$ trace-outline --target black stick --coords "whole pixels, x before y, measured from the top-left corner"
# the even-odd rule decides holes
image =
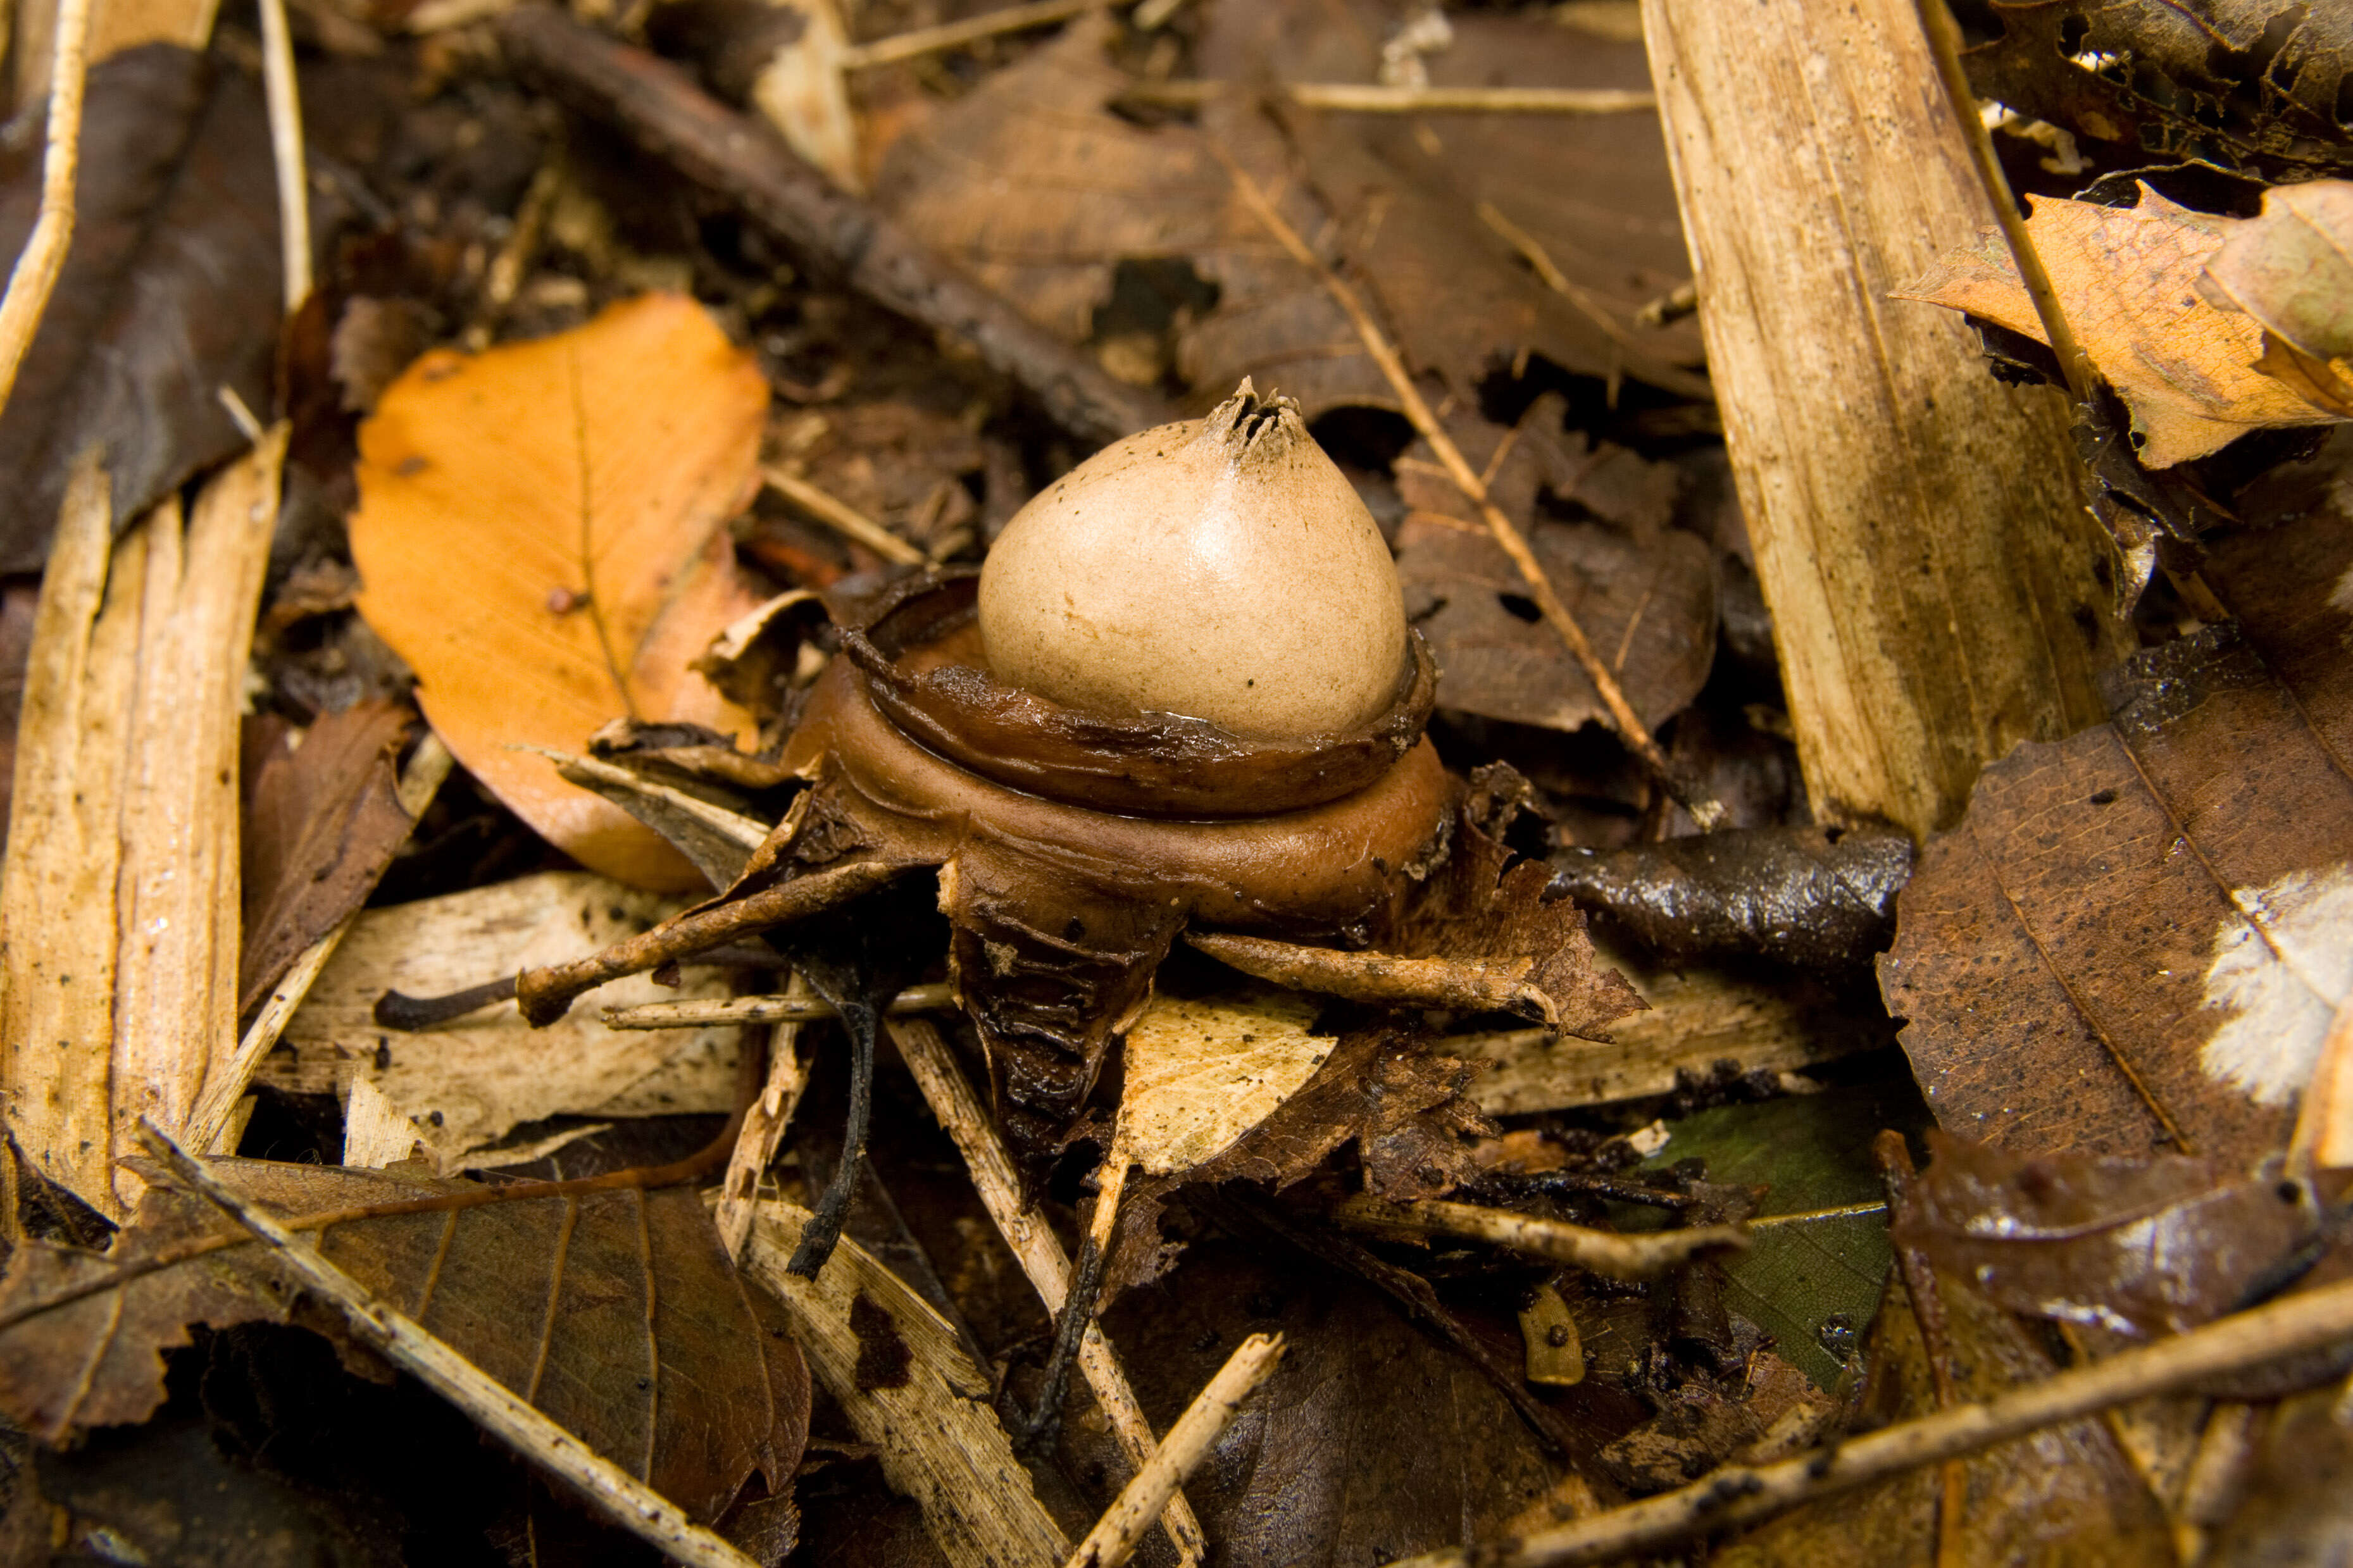
[[[663,160],[875,301],[925,326],[945,330],[973,345],[987,364],[1029,389],[1051,418],[1074,434],[1106,442],[1176,417],[1160,400],[1114,380],[1089,357],[1027,320],[1004,300],[969,279],[864,202],[839,190],[792,152],[765,122],[733,110],[697,89],[686,73],[650,53],[611,39],[543,6],[526,6],[501,16],[496,28],[505,57],[519,71],[570,107],[618,126],[642,149]]]
[[[1023,1447],[1038,1446],[1050,1437],[1058,1426],[1075,1357],[1101,1297],[1106,1261],[1103,1251],[1091,1237],[1083,1241],[1070,1289],[1055,1324],[1054,1340],[1046,1368],[1044,1383],[1030,1414],[1023,1423],[1020,1439]]]
[[[871,1002],[835,1000],[850,1045],[850,1081],[842,1155],[786,1268],[788,1272],[814,1280],[838,1245],[866,1155],[866,1142],[871,1121],[879,1014]]]
[[[440,996],[417,998],[389,988],[376,1002],[372,1011],[373,1020],[380,1026],[405,1032],[414,1032],[447,1024],[484,1007],[514,999],[517,976],[510,975]]]

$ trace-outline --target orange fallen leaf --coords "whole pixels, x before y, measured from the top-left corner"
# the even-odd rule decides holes
[[[756,599],[739,581],[723,524],[756,493],[758,442],[769,395],[756,366],[691,299],[654,294],[613,306],[577,330],[474,355],[438,350],[415,362],[361,428],[360,504],[349,525],[364,618],[417,673],[421,710],[458,760],[532,827],[591,868],[642,887],[683,891],[702,882],[684,858],[617,807],[559,779],[549,761],[519,746],[576,751],[613,718],[694,722],[750,738],[752,722],[687,668],[712,637]]]
[[[2263,327],[2248,315],[2216,309],[2198,288],[2200,276],[2239,221],[2183,208],[2143,184],[2137,206],[2119,209],[2061,198],[2034,198],[2028,230],[2052,279],[2062,309],[2095,369],[2123,396],[2144,444],[2139,458],[2149,468],[2163,468],[2211,452],[2255,428],[2328,423],[2336,416],[2303,399],[2281,381],[2255,369],[2265,345]],[[1973,245],[1950,252],[1915,284],[1894,296],[1947,306],[2045,342],[2042,325],[1999,230],[1989,226]]]

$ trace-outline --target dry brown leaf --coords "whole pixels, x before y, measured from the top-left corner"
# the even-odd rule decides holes
[[[690,299],[653,294],[613,306],[582,329],[471,356],[445,350],[423,356],[390,388],[361,431],[360,507],[351,519],[352,553],[365,584],[357,604],[367,622],[417,671],[421,708],[456,757],[527,823],[590,868],[638,886],[684,891],[702,880],[681,855],[615,806],[560,780],[545,758],[512,749],[530,744],[575,752],[607,721],[622,717],[697,723],[750,737],[750,722],[687,669],[711,638],[756,601],[738,581],[723,525],[752,498],[767,390],[755,363]]]
[[[1227,1148],[1305,1084],[1335,1046],[1337,1037],[1315,1035],[1311,1027],[1322,1004],[1297,993],[1268,990],[1240,996],[1183,999],[1155,994],[1124,1037],[1125,1070],[1112,1156],[1140,1165],[1150,1175],[1170,1175],[1204,1163]]]
[[[1471,419],[1456,421],[1457,441],[1473,466],[1492,469],[1490,497],[1521,525],[1554,587],[1614,671],[1639,714],[1655,725],[1683,709],[1698,693],[1714,661],[1718,584],[1713,552],[1697,535],[1668,526],[1677,492],[1674,470],[1605,444],[1584,452],[1581,438],[1561,437],[1561,401],[1547,395],[1511,432]],[[1527,596],[1527,584],[1470,503],[1419,443],[1398,462],[1398,489],[1409,510],[1398,534],[1398,567],[1410,616],[1428,638],[1444,673],[1440,700],[1446,707],[1513,721],[1570,730],[1609,718],[1590,681]],[[1577,521],[1546,516],[1540,496]]]
[[[1966,1460],[1967,1520],[1949,1550],[1938,1550],[1939,1470],[1930,1466],[1805,1507],[1731,1538],[1706,1558],[1709,1568],[1881,1568],[1881,1564],[1936,1563],[1949,1568],[2002,1568],[2021,1563],[2064,1563],[2086,1568],[2157,1568],[2178,1562],[2162,1512],[2103,1421],[2089,1416],[1998,1446]],[[2048,1378],[2058,1369],[2028,1329],[1950,1275],[1939,1280],[1951,1349],[1951,1369],[1962,1398],[1981,1401]],[[1874,1328],[1862,1400],[1870,1425],[1927,1415],[1936,1408],[1928,1356],[1898,1278],[1891,1278]]]
[[[2234,221],[2181,207],[2143,184],[2137,206],[2116,208],[2057,198],[2035,198],[2028,229],[2052,280],[2062,309],[2093,365],[2124,397],[2144,445],[2139,455],[2146,467],[2158,469],[2206,455],[2253,429],[2328,423],[2333,417],[2253,367],[2263,350],[2263,328],[2249,317],[2217,309],[2201,296],[2198,279],[2234,227]],[[1895,297],[1945,305],[2043,342],[2042,328],[1999,230],[1990,227]]]
[[[603,1118],[725,1110],[733,1107],[738,1029],[708,1026],[656,1037],[609,1030],[586,1009],[535,1031],[506,1002],[439,1029],[394,1032],[375,1023],[372,1008],[387,988],[413,995],[438,994],[643,931],[681,906],[677,902],[586,873],[556,871],[361,914],[256,1078],[292,1092],[353,1095],[363,1082],[410,1131],[390,1151],[396,1160],[420,1142],[438,1171],[454,1172],[519,1124],[563,1113]],[[674,991],[640,975],[615,983],[602,996],[617,1005],[726,994],[724,982],[708,970],[690,970]]]
[[[1076,342],[1094,334],[1122,263],[1183,261],[1219,291],[1212,310],[1181,307],[1168,329],[1178,370],[1196,387],[1229,388],[1246,375],[1299,398],[1310,416],[1341,403],[1393,406],[1394,395],[1318,279],[1290,258],[1235,197],[1218,145],[1254,175],[1300,233],[1332,242],[1341,268],[1384,308],[1406,359],[1464,389],[1525,349],[1597,378],[1619,373],[1703,396],[1695,330],[1633,327],[1639,307],[1684,279],[1688,269],[1655,120],[1646,113],[1582,117],[1296,115],[1286,135],[1247,90],[1204,106],[1199,123],[1138,124],[1103,107],[1134,83],[1103,56],[1108,25],[1083,20],[896,141],[877,180],[878,200],[922,237],[1013,300],[1035,321]],[[1234,81],[1370,79],[1384,24],[1367,6],[1336,27],[1323,15],[1229,5],[1212,12],[1199,62],[1203,75]],[[1641,52],[1518,18],[1457,16],[1455,47],[1431,63],[1443,83],[1648,88]],[[1516,244],[1475,215],[1489,202],[1568,276],[1574,295],[1550,289]]]
[[[0,570],[11,574],[39,571],[70,467],[93,444],[104,447],[119,528],[250,445],[217,395],[225,384],[254,409],[269,409],[277,335],[284,308],[279,226],[270,167],[270,136],[260,83],[245,69],[213,69],[197,40],[194,48],[156,44],[93,66],[87,84],[72,248],[0,424],[0,467],[12,479],[0,500]],[[40,191],[41,137],[30,134],[0,154],[0,254],[19,255],[34,226]],[[19,35],[11,57],[45,74],[49,53],[46,40]],[[22,20],[45,34],[57,8],[30,4],[17,10]],[[103,32],[108,7],[98,7],[92,45]]]
[[[1962,826],[1930,841],[1900,902],[1898,940],[1880,963],[1883,990],[1924,1091],[1948,1131],[2021,1152],[2142,1155],[2163,1142],[2242,1169],[2283,1147],[2332,1016],[2353,989],[2353,788],[2342,763],[2353,745],[2353,689],[2343,650],[2353,631],[2353,539],[2342,516],[2323,507],[2278,528],[2219,542],[2200,574],[2237,619],[2136,655],[2108,685],[2114,721],[2054,744],[2027,743],[1982,774]]]
[[[725,1256],[705,1209],[691,1187],[544,1197],[465,1210],[355,1219],[327,1229],[320,1244],[323,1256],[598,1451],[702,1520],[717,1516],[755,1468],[780,1489],[797,1466],[808,1415],[807,1372],[792,1341],[771,1330]],[[150,1271],[41,1312],[28,1309],[228,1225],[206,1201],[159,1185],[147,1190],[134,1221],[105,1256],[37,1241],[23,1244],[0,1284],[0,1405],[14,1423],[47,1441],[145,1419],[164,1399],[163,1352],[189,1342],[188,1325],[287,1321],[294,1303],[277,1269],[258,1247],[237,1247]],[[415,1175],[224,1159],[211,1166],[236,1191],[288,1215],[474,1190],[471,1183],[433,1181]]]
[[[1106,1312],[1103,1328],[1124,1352],[1146,1412],[1163,1431],[1248,1332],[1281,1331],[1287,1348],[1282,1365],[1241,1412],[1185,1489],[1209,1530],[1219,1568],[1259,1568],[1369,1563],[1513,1534],[1507,1521],[1541,1497],[1561,1472],[1541,1438],[1477,1364],[1366,1289],[1283,1246],[1205,1241],[1166,1289],[1132,1295]],[[1074,1401],[1063,1428],[1063,1469],[1107,1500],[1124,1468],[1108,1434]]]
[[[2322,1217],[2301,1184],[2242,1173],[2209,1162],[2168,1153],[2139,1159],[2079,1156],[2031,1159],[1930,1131],[1931,1164],[1915,1183],[1892,1232],[1897,1245],[1919,1249],[1942,1270],[1972,1280],[1996,1306],[2132,1337],[2186,1331],[2244,1305],[2250,1291],[2318,1233]]]
[[[242,842],[243,938],[239,963],[239,1011],[248,1014],[301,952],[361,907],[414,824],[397,799],[396,755],[415,714],[407,705],[375,700],[320,718],[290,750],[282,726],[269,725],[265,739],[275,742],[247,772],[247,806]]]

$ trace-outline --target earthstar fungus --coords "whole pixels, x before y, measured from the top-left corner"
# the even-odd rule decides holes
[[[1255,959],[1315,949],[1314,961],[1289,967],[1318,988],[1388,1004],[1417,1000],[1416,974],[1433,1005],[1473,996],[1584,1033],[1639,1003],[1621,985],[1546,991],[1566,955],[1556,952],[1398,968],[1395,954],[1349,955],[1388,940],[1461,835],[1461,791],[1423,734],[1438,677],[1421,637],[1405,626],[1397,578],[1375,524],[1285,397],[1259,397],[1248,384],[1207,417],[1131,437],[1084,463],[1015,516],[981,574],[930,574],[898,583],[837,623],[839,651],[816,680],[767,772],[804,787],[723,895],[591,958],[523,973],[515,990],[525,1017],[545,1024],[595,984],[813,917],[917,872],[936,872],[938,906],[950,926],[949,977],[986,1052],[1005,1134],[1034,1168],[1051,1156],[1081,1116],[1108,1049],[1149,1000],[1155,972],[1183,931],[1245,937]],[[1591,956],[1577,926],[1570,956],[1585,974]],[[1365,965],[1380,968],[1377,985],[1351,981]]]

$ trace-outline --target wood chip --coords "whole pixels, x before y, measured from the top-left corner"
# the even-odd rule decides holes
[[[966,1356],[952,1326],[869,1251],[844,1237],[814,1282],[786,1270],[810,1213],[781,1199],[758,1204],[744,1263],[753,1275],[780,1298],[813,1372],[843,1407],[860,1439],[881,1450],[881,1463],[893,1489],[917,1501],[934,1541],[951,1564],[991,1564],[995,1568],[1055,1568],[1068,1557],[1071,1545],[1037,1500],[1030,1481],[989,1403],[990,1379]],[[889,1387],[860,1388],[858,1369],[864,1342],[880,1332],[892,1333],[907,1353],[903,1380]]]
[[[64,510],[29,672],[14,808],[17,850],[0,882],[0,924],[7,931],[0,1017],[9,1043],[0,1062],[13,1132],[34,1165],[109,1215],[122,1215],[138,1190],[137,1177],[112,1169],[141,1114],[188,1131],[209,1077],[227,1071],[237,1049],[238,921],[238,716],[261,578],[275,522],[284,428],[208,484],[185,523],[175,500],[154,509],[108,552],[111,510],[105,480],[91,468],[79,471]]]

